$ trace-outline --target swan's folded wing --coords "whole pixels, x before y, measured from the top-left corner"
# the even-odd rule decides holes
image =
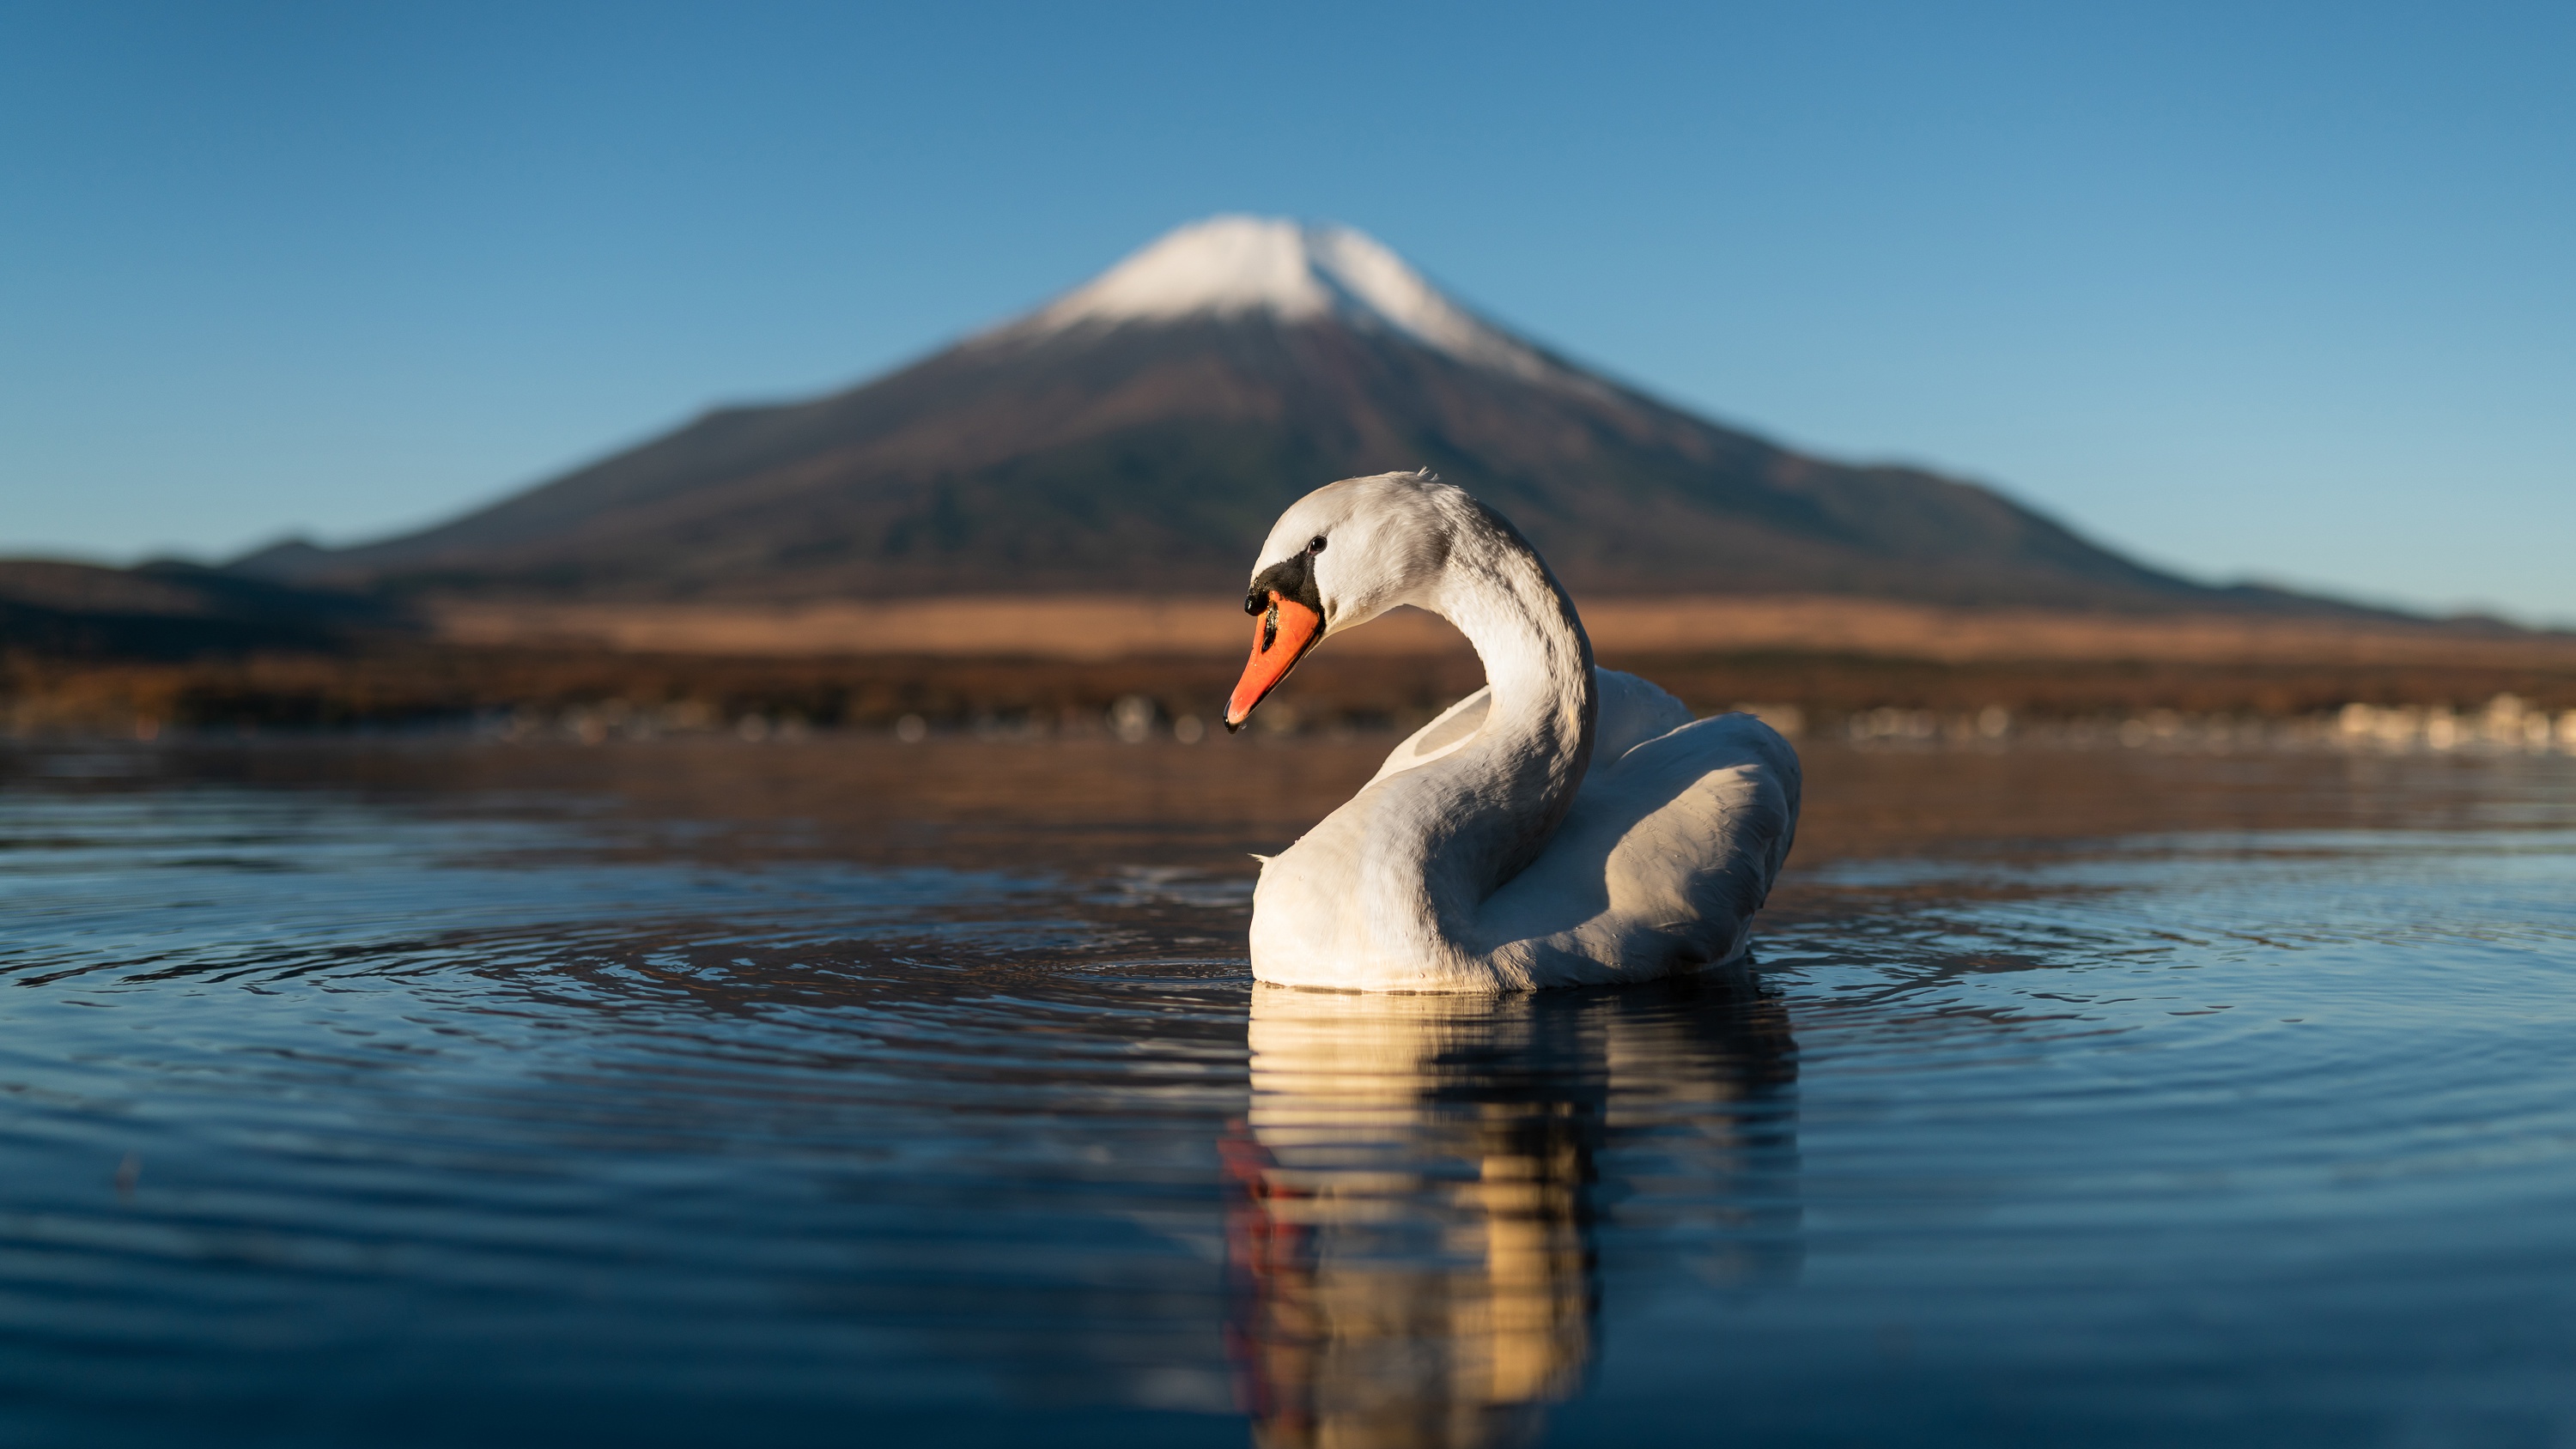
[[[1591,771],[1596,772],[1621,758],[1631,747],[1693,722],[1689,709],[1667,691],[1637,676],[1618,671],[1595,668],[1598,708]],[[1459,700],[1393,750],[1369,783],[1452,754],[1476,736],[1485,722],[1492,697],[1488,685]]]
[[[1726,961],[1742,951],[1751,916],[1762,906],[1792,844],[1801,784],[1796,754],[1776,732],[1749,715],[1726,715],[1689,724],[1638,745],[1588,778],[1567,818],[1538,860],[1488,900],[1478,925],[1503,970],[1551,982],[1632,980]]]
[[[1372,784],[1395,773],[1424,765],[1454,752],[1475,736],[1485,722],[1491,700],[1490,686],[1484,686],[1453,704],[1394,749],[1368,783]]]

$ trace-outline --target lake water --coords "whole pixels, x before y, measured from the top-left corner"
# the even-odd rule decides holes
[[[1389,742],[997,743],[819,739],[533,746],[425,740],[32,748],[0,755],[0,1441],[15,1445],[1163,1443],[1362,1446],[1637,1443],[2545,1445],[2576,1443],[2576,758],[1808,747],[1809,817],[1750,977],[1483,1002],[1256,990],[1242,958],[1252,850],[1276,848],[1365,777]]]

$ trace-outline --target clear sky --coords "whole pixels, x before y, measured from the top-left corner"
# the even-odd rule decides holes
[[[2117,546],[2210,580],[2256,576],[2376,599],[2576,621],[2576,5],[2185,4],[1549,6],[1037,6],[0,4],[0,552],[221,557],[296,530],[341,543],[434,520],[671,425],[711,403],[788,397],[844,385],[1044,299],[1177,223],[1227,209],[1343,221],[1378,236],[1469,303],[1575,356],[1730,422],[1839,457],[1917,461],[1994,484]]]

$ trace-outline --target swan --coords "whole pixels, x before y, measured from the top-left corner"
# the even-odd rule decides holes
[[[1640,980],[1742,961],[1751,925],[1792,845],[1800,793],[1799,758],[1778,732],[1748,714],[1698,719],[1674,696],[1635,676],[1598,668],[1573,604],[1537,553],[1497,511],[1425,471],[1345,479],[1312,492],[1285,511],[1263,545],[1244,603],[1256,620],[1252,653],[1224,717],[1233,732],[1321,641],[1407,604],[1444,616],[1472,642],[1489,681],[1398,746],[1363,789],[1259,870],[1249,942],[1255,978],[1282,985],[1355,991],[1489,993]]]

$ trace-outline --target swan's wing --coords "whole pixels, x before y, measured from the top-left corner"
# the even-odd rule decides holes
[[[1369,781],[1370,785],[1393,774],[1424,765],[1454,752],[1475,736],[1484,724],[1491,701],[1490,686],[1484,686],[1453,704],[1393,750]]]
[[[1639,744],[1588,776],[1569,814],[1537,861],[1488,899],[1477,923],[1499,967],[1533,985],[1635,979],[1727,961],[1742,951],[1751,917],[1762,906],[1792,844],[1802,782],[1795,752],[1773,729],[1747,714],[1699,720]]]
[[[1692,722],[1692,714],[1678,699],[1648,681],[1624,672],[1596,668],[1598,706],[1592,772],[1618,759],[1636,745]],[[1456,702],[1391,752],[1369,783],[1444,758],[1473,738],[1485,723],[1491,699],[1489,685]]]

